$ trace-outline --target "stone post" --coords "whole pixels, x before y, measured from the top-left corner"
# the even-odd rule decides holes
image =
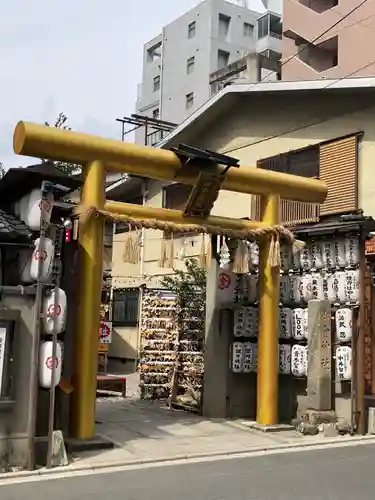
[[[328,411],[332,409],[332,348],[331,325],[331,307],[329,301],[323,300],[310,300],[308,306],[308,331],[309,335],[308,346],[308,364],[307,387],[307,408],[319,411]]]

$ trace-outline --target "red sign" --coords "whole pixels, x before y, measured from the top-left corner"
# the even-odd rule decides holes
[[[55,304],[50,304],[47,310],[47,315],[50,316],[54,316],[55,314]],[[57,306],[56,316],[59,316],[61,313],[61,307],[58,303]]]
[[[51,356],[52,357],[48,357],[46,361],[46,367],[51,370],[52,369],[53,357]],[[57,357],[55,357],[55,367],[57,370],[58,364],[59,362]]]
[[[100,323],[100,331],[99,333],[100,343],[107,343],[105,344],[111,343],[112,333],[112,326],[111,322],[103,321],[103,319]]]
[[[45,255],[42,257],[41,258],[39,250],[36,250],[34,253],[34,259],[37,260],[41,260],[39,259],[45,260],[46,260],[46,259],[48,255],[46,250],[44,250],[43,254]]]
[[[231,283],[231,278],[227,273],[223,272],[222,271],[219,275],[218,284],[218,288],[221,290],[228,289]]]

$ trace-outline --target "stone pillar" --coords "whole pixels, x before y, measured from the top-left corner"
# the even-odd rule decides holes
[[[226,271],[220,270],[217,261],[213,258],[207,277],[206,320],[205,343],[204,372],[203,415],[210,418],[226,418],[228,410],[227,402],[229,374],[229,351],[231,336],[230,328],[233,323],[231,320],[233,314],[231,310],[225,310],[225,303],[232,302],[235,285],[235,275],[230,271]]]
[[[308,305],[308,330],[309,334],[308,347],[308,365],[307,388],[307,408],[312,410],[323,411],[327,411],[332,409],[332,375],[331,370],[332,356],[331,317],[331,307],[329,301],[311,300]]]

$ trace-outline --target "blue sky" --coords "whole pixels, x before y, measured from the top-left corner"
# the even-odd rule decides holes
[[[7,167],[30,164],[30,159],[14,156],[12,149],[12,137],[15,124],[21,119],[37,122],[52,121],[61,110],[68,116],[70,126],[76,130],[120,139],[120,126],[114,119],[134,112],[136,86],[141,77],[143,43],[157,35],[163,26],[192,7],[198,4],[199,0],[39,0],[1,0],[0,5],[0,59],[1,63],[0,108],[0,161]]]

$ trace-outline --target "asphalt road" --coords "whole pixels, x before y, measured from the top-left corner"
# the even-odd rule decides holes
[[[0,500],[38,500],[42,499],[63,500],[238,500],[363,500],[373,500],[375,496],[375,445],[362,445],[360,446],[303,452],[265,455],[259,457],[241,458],[203,463],[178,465],[104,474],[66,478],[0,487]]]

